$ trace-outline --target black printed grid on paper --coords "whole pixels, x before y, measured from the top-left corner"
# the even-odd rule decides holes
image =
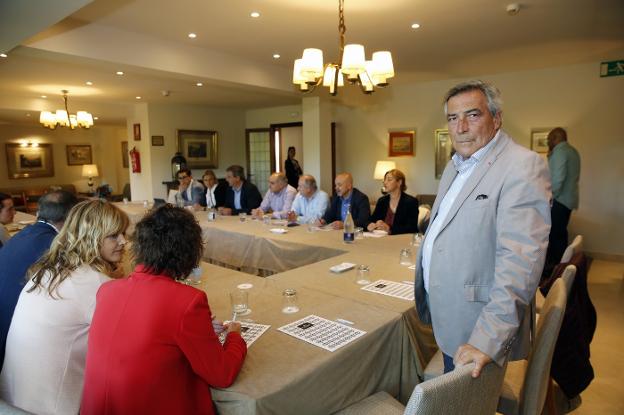
[[[265,325],[253,323],[245,322],[241,322],[241,336],[246,343],[248,348],[265,332],[270,328],[270,325]],[[225,331],[219,337],[220,342],[223,344],[226,338]]]
[[[383,280],[379,280],[360,288],[363,290],[402,299],[405,300],[414,301],[414,286],[411,284],[402,283],[393,281]]]
[[[349,343],[366,334],[366,332],[355,328],[314,315],[310,315],[301,319],[281,327],[277,330],[321,348],[333,352]]]

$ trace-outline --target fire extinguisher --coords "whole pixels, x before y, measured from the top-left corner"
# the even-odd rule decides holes
[[[137,147],[133,147],[133,149],[129,151],[130,161],[131,159],[132,172],[135,173],[140,173],[141,171],[140,152],[135,148]]]

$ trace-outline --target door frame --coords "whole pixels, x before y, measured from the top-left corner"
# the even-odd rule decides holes
[[[278,130],[280,132],[279,137],[279,145],[281,149],[282,142],[281,128],[298,127],[303,127],[303,122],[292,122],[290,123],[282,123],[270,124],[270,130],[271,152],[271,161],[272,171],[276,171],[277,163],[280,163],[280,169],[281,167],[281,160],[275,160],[275,134]],[[280,155],[280,158],[283,158],[283,155]]]
[[[250,181],[250,133],[259,132],[269,132],[270,144],[270,153],[274,155],[274,148],[273,150],[272,145],[273,140],[271,140],[272,136],[270,128],[253,128],[245,130],[245,140],[246,162],[246,179]],[[270,168],[273,170],[273,163]]]

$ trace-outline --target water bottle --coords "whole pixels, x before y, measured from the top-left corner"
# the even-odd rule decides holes
[[[350,210],[346,212],[348,213],[344,222],[344,232],[343,236],[345,244],[346,243],[353,243],[355,238],[355,228],[353,219]]]

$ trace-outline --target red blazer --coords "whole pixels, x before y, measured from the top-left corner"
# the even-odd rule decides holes
[[[210,310],[205,292],[176,282],[167,276],[146,274],[140,264],[129,277],[103,284],[98,292],[96,307],[89,334],[81,414],[215,414],[209,387],[227,387],[232,384],[241,368],[247,351],[245,341],[236,333],[229,334],[224,345],[220,344],[212,326]]]

